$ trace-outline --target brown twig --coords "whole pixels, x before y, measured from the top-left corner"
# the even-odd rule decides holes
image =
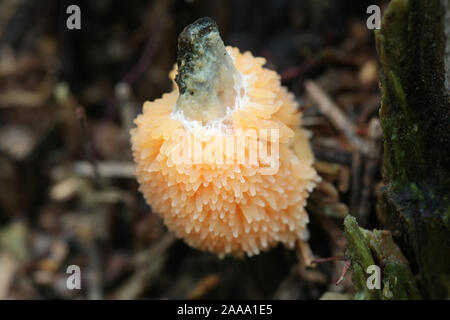
[[[336,256],[338,257],[321,258],[313,260],[312,263],[323,263],[335,261],[344,261],[345,263],[340,275],[338,279],[335,284],[337,285],[341,284],[344,279],[346,274],[351,266],[351,260],[343,256]]]
[[[321,258],[315,259],[311,262],[313,263],[322,263],[334,261],[346,261],[346,258],[343,256],[339,256],[335,257]]]
[[[302,240],[297,240],[297,254],[300,259],[299,260],[303,262],[305,265],[307,267],[311,265],[314,257],[310,247],[308,243]]]
[[[363,140],[356,134],[356,128],[354,124],[349,120],[345,114],[314,81],[310,80],[304,82],[305,87],[306,91],[310,96],[317,104],[320,110],[330,121],[337,129],[341,131],[353,147],[358,150],[364,154],[367,153],[367,147]]]
[[[325,275],[318,270],[311,269],[311,267],[314,267],[313,262],[312,263],[314,257],[308,243],[302,240],[298,240],[297,243],[297,251],[296,249],[298,260],[298,272],[301,278],[306,279],[304,280],[323,284],[327,282]]]
[[[219,276],[215,274],[211,274],[206,276],[197,283],[194,288],[189,291],[186,295],[186,298],[191,300],[195,299],[199,299],[203,297],[207,294],[217,286],[220,280]]]
[[[351,260],[349,259],[348,258],[345,262],[344,266],[340,275],[340,276],[336,282],[336,286],[342,283],[347,273],[351,266]]]
[[[99,176],[106,178],[135,178],[135,167],[134,163],[128,162],[104,161],[96,161],[96,168],[91,162],[81,161],[77,161],[73,163],[73,170],[77,176],[88,177],[95,177],[96,171]]]

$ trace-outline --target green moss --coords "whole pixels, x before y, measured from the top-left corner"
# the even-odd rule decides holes
[[[392,84],[395,95],[398,102],[402,109],[403,114],[407,117],[408,113],[406,100],[406,96],[399,79],[393,71],[391,71],[387,74],[389,74],[390,79],[389,79]]]
[[[424,181],[428,184],[442,183],[449,191],[450,183],[449,173],[445,166],[449,164],[450,150],[439,150],[443,146],[437,141],[444,139],[448,142],[450,131],[450,118],[443,112],[449,108],[448,98],[445,91],[443,54],[445,45],[443,30],[443,8],[440,1],[394,0],[390,4],[383,17],[382,28],[375,33],[377,48],[383,68],[380,77],[382,88],[382,104],[380,115],[386,139],[385,154],[387,173],[392,179],[391,186],[400,189],[404,187],[404,183]],[[431,157],[435,158],[433,163],[426,161]]]
[[[355,218],[351,216],[347,216],[344,221],[345,235],[347,242],[347,248],[346,255],[350,258],[353,271],[352,276],[352,280],[355,291],[354,299],[419,299],[420,295],[414,278],[409,266],[408,262],[392,239],[390,232],[376,230],[370,231],[360,228],[357,223]],[[365,272],[370,265],[378,265],[382,271],[382,280],[383,286],[379,289],[374,289],[370,290],[366,285],[367,279],[370,275]]]
[[[416,199],[417,199],[421,202],[425,202],[425,198],[415,183],[414,182],[410,184],[410,188],[412,192]]]
[[[450,215],[450,147],[450,101],[445,82],[445,78],[450,78],[445,72],[445,12],[450,6],[447,0],[392,0],[383,17],[381,29],[375,33],[376,44],[382,67],[380,78],[382,94],[380,118],[384,133],[384,181],[387,186],[379,202],[379,215],[388,227],[400,231],[402,244],[410,259],[418,268],[421,279],[421,284],[427,297],[446,297],[448,294],[441,279],[450,276],[450,255],[443,252],[450,252],[450,227],[448,222]]]

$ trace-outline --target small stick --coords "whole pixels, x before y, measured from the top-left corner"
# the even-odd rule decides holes
[[[86,177],[91,177],[95,176],[95,169],[102,178],[135,178],[135,167],[134,163],[128,162],[106,161],[102,161],[96,162],[96,169],[90,162],[82,161],[75,161],[73,165],[73,170],[76,175]]]
[[[343,256],[338,256],[336,257],[320,258],[312,260],[312,263],[322,263],[334,261],[347,261],[347,259]]]
[[[308,243],[302,240],[298,240],[297,243],[298,248],[297,252],[301,257],[306,267],[311,266],[313,262],[314,257],[310,247]]]
[[[343,256],[336,256],[338,257],[321,258],[313,260],[312,263],[322,263],[336,261],[345,261],[345,263],[340,275],[338,279],[335,284],[337,285],[341,284],[349,270],[351,266],[351,261],[350,259]]]
[[[220,279],[218,275],[214,274],[209,274],[199,281],[194,288],[189,291],[186,295],[186,298],[190,300],[200,299],[203,297],[216,287],[220,281]]]
[[[325,276],[318,270],[310,269],[310,267],[313,267],[313,259],[314,257],[308,243],[305,241],[299,239],[297,242],[297,248],[298,266],[299,266],[298,270],[300,277],[308,281],[310,281],[323,284],[327,281]]]
[[[305,87],[306,91],[310,96],[317,104],[321,112],[328,117],[328,118],[335,127],[342,132],[347,139],[355,148],[363,153],[367,153],[367,147],[363,140],[356,134],[356,128],[354,124],[347,118],[345,114],[314,81],[310,80],[305,81]]]
[[[351,264],[351,260],[349,259],[347,260],[346,260],[340,276],[336,282],[336,286],[340,284],[341,284],[345,277],[345,276],[350,268]]]

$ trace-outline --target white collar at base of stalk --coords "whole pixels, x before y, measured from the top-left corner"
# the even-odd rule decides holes
[[[229,135],[231,131],[231,119],[232,113],[245,107],[250,99],[247,88],[250,76],[244,74],[237,70],[236,69],[238,75],[233,88],[236,93],[234,104],[230,106],[225,106],[225,115],[217,119],[208,122],[204,124],[200,121],[186,118],[182,110],[177,108],[176,103],[172,110],[171,118],[180,122],[186,131],[192,133],[196,136],[208,137],[213,136],[222,136]],[[235,57],[233,56],[231,47],[227,47],[226,50],[233,62],[233,65],[235,62]]]

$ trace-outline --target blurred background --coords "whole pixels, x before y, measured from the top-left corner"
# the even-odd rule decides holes
[[[345,251],[342,221],[346,214],[356,215],[362,227],[377,228],[375,209],[376,192],[381,180],[380,169],[382,154],[381,133],[377,115],[380,101],[378,82],[378,63],[372,31],[366,28],[367,6],[377,3],[383,9],[387,1],[309,0],[248,1],[192,0],[121,1],[117,0],[77,1],[51,0],[1,0],[0,8],[0,299],[159,299],[163,298],[246,299],[347,299],[351,293],[350,276],[337,286],[344,264],[341,260],[321,263],[314,269],[307,268],[302,256],[281,246],[253,258],[220,260],[214,255],[194,250],[168,233],[157,214],[153,213],[137,189],[128,133],[144,101],[154,99],[171,90],[168,74],[176,60],[177,36],[185,26],[206,15],[216,20],[225,43],[266,58],[268,67],[280,73],[282,83],[296,95],[303,111],[303,125],[313,133],[312,144],[317,160],[316,168],[325,180],[314,192],[309,201],[311,248],[316,257],[340,257]],[[66,7],[75,3],[81,8],[81,30],[68,30]],[[78,265],[81,269],[81,290],[68,290],[66,286],[68,265]]]

